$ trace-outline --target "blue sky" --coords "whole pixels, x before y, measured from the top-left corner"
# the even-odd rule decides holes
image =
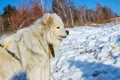
[[[3,9],[6,5],[10,4],[16,7],[17,9],[19,5],[24,3],[25,4],[29,3],[28,2],[28,0],[0,0],[0,13],[4,12],[3,11]]]
[[[98,2],[103,6],[107,6],[111,8],[112,11],[120,15],[120,5],[119,7],[120,3],[120,0],[73,0],[74,4],[77,5],[82,6],[80,5],[87,4],[85,5],[89,8],[95,8],[95,4]],[[19,5],[22,4],[28,4],[29,0],[0,0],[0,12],[1,14],[3,12],[3,8],[8,4],[10,4],[17,7],[17,9]],[[51,0],[45,0],[46,2],[45,3],[45,7],[46,9],[50,9],[51,7],[50,8],[51,2]]]
[[[80,5],[80,6],[84,4],[87,4],[85,5],[89,8],[95,8],[97,2],[98,4],[98,2],[103,6],[109,6],[107,7],[111,8],[112,11],[120,15],[120,0],[73,0],[73,1],[76,5]]]

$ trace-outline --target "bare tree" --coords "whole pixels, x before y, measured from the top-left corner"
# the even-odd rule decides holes
[[[2,16],[0,16],[0,37],[4,31],[4,26]]]
[[[24,7],[24,4],[22,7],[22,5],[18,8],[19,9],[13,12],[12,13],[10,16],[11,17],[6,20],[9,21],[10,25],[10,29],[9,30],[6,28],[5,27],[6,31],[7,31],[11,32],[9,31],[13,32],[21,28],[26,27],[33,23],[33,22],[39,18],[44,14],[44,10],[42,8],[38,3],[34,2],[34,3],[29,4],[29,6]]]
[[[70,0],[68,0],[68,3],[70,15],[71,22],[70,20],[71,24],[71,26],[74,26],[74,19],[73,21],[74,17],[73,19],[73,13],[71,5]]]

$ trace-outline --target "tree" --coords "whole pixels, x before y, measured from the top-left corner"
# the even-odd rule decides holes
[[[11,13],[17,10],[16,9],[14,6],[13,6],[9,4],[3,9],[3,16],[6,17],[10,17]]]
[[[71,4],[71,0],[52,0],[52,8],[53,12],[59,14],[57,15],[61,16],[66,26],[73,27],[74,25],[74,19],[73,12]]]
[[[11,27],[16,30],[21,28],[26,27],[33,23],[34,21],[43,16],[44,12],[44,11],[40,5],[36,2],[31,2],[33,3],[30,2],[29,6],[24,7],[22,4],[18,9],[18,10],[11,14],[10,21],[11,19]]]
[[[4,28],[2,16],[0,14],[0,37],[4,31]]]
[[[4,30],[6,33],[10,33],[17,32],[15,31],[21,28],[26,27],[33,23],[33,22],[39,18],[44,14],[44,10],[43,10],[41,5],[40,5],[36,2],[30,2],[29,5],[20,5],[18,9],[17,9],[13,6],[12,6],[9,4],[3,9],[4,11],[2,15],[3,20],[2,18],[2,20],[4,25]]]

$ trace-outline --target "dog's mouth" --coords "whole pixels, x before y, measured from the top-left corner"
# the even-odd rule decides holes
[[[58,38],[60,41],[64,38],[66,38],[66,36],[59,36]]]
[[[66,38],[66,36],[59,36],[62,38]]]

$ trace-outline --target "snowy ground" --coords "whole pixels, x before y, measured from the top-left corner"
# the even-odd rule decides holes
[[[72,29],[68,29],[70,32],[69,36],[65,39],[63,41],[59,52],[51,65],[52,65],[52,72],[56,80],[120,80],[120,25],[119,23],[114,25],[112,24],[108,24],[101,27],[96,27],[98,28],[92,27],[76,27]],[[54,80],[53,78],[52,80]]]

